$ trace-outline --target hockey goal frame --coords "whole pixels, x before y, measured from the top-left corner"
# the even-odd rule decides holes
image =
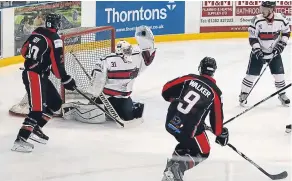
[[[115,28],[112,26],[101,26],[101,27],[77,27],[76,30],[78,30],[78,28],[81,28],[81,30],[80,31],[64,33],[64,34],[60,36],[63,42],[63,60],[65,65],[66,63],[66,46],[64,42],[68,39],[84,35],[93,33],[104,32],[109,31],[110,35],[110,40],[108,39],[106,40],[110,41],[110,46],[109,46],[111,54],[115,52]],[[27,92],[20,102],[9,109],[9,114],[13,116],[23,117],[27,116],[27,113],[19,111],[20,112],[15,111],[17,110],[13,111],[12,110],[14,106],[18,106],[21,107],[24,103],[23,108],[26,108],[26,106],[29,110],[28,100],[25,100],[27,96]],[[59,92],[63,102],[64,104],[66,100],[66,92],[64,86],[61,84],[60,88],[55,87],[61,92]],[[54,117],[61,117],[62,115],[61,111],[60,113],[55,114]],[[102,41],[104,40],[96,40],[96,42]],[[67,46],[71,46],[73,45],[69,45]],[[82,28],[83,28],[85,29],[82,30]],[[64,30],[65,32],[67,31],[65,30]]]
[[[95,33],[105,31],[111,31],[111,52],[113,53],[115,50],[115,31],[114,27],[110,26],[101,26],[103,27],[98,27],[87,30],[86,30],[79,32],[74,32],[66,34],[63,36],[61,36],[62,41],[64,42],[65,40],[73,37],[80,36],[84,34]],[[65,102],[65,90],[63,85],[61,85],[61,97],[63,101],[64,104]],[[66,55],[65,49],[63,46],[64,51],[63,52],[63,59],[65,59],[65,53]],[[66,64],[66,60],[64,60],[64,64]]]

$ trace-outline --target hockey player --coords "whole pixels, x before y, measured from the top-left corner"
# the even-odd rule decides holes
[[[175,137],[178,142],[171,159],[168,160],[167,163],[162,181],[182,181],[183,179],[184,172],[192,168],[208,158],[210,150],[209,142],[205,130],[205,117],[209,114],[211,128],[216,136],[216,142],[222,146],[225,146],[228,142],[229,136],[228,129],[223,127],[223,114],[221,98],[222,94],[220,89],[217,87],[216,82],[213,76],[217,68],[216,62],[214,58],[206,57],[200,62],[199,69],[200,75],[191,74],[180,77],[166,83],[163,88],[162,95],[165,100],[171,102],[167,114],[165,127],[168,132]]]
[[[254,81],[260,74],[262,68],[264,64],[269,63],[270,70],[274,77],[275,81],[275,85],[278,90],[285,87],[284,70],[281,55],[287,44],[288,40],[290,36],[290,31],[289,22],[283,14],[275,12],[276,2],[274,1],[263,1],[260,7],[261,14],[257,15],[253,18],[252,23],[248,28],[249,34],[249,40],[252,50],[250,56],[249,64],[247,70],[246,75],[242,82],[241,93],[239,97],[239,101],[241,105],[245,105],[247,102],[247,96],[253,86]],[[286,95],[285,92],[281,92],[278,97],[282,104],[287,106],[291,103],[289,99]]]
[[[100,94],[103,94],[108,100],[121,119],[125,121],[137,121],[138,119],[143,122],[142,116],[144,107],[144,103],[133,103],[133,102],[130,96],[132,92],[134,82],[138,75],[146,69],[154,60],[156,50],[154,47],[154,37],[150,28],[146,26],[140,26],[136,28],[135,37],[139,45],[134,47],[131,44],[124,40],[117,42],[115,52],[101,59],[92,72],[92,85],[88,91],[88,92],[94,96],[94,100],[99,104],[104,103],[98,98]],[[78,103],[71,103],[63,105],[64,118],[75,119],[82,122],[95,123],[101,123],[105,122],[104,115],[97,107]]]
[[[34,30],[30,36],[25,42],[22,48],[21,53],[25,59],[24,66],[24,70],[22,73],[22,77],[29,99],[30,111],[25,119],[12,148],[12,151],[27,152],[32,152],[34,145],[26,141],[29,138],[40,143],[44,144],[48,141],[49,137],[44,134],[41,128],[50,120],[54,112],[59,110],[62,104],[62,100],[58,92],[48,77],[51,71],[59,79],[60,79],[65,88],[65,89],[72,90],[76,87],[74,79],[66,73],[64,66],[64,61],[62,60],[63,52],[63,42],[57,33],[60,26],[60,16],[57,14],[48,14],[46,17],[45,27],[40,27]]]

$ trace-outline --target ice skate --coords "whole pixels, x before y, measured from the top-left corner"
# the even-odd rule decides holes
[[[39,126],[36,126],[31,134],[29,138],[32,140],[42,144],[46,144],[48,142],[49,138],[47,135],[45,135]]]
[[[288,133],[291,133],[291,124],[290,124],[286,126],[286,131],[284,132]]]
[[[242,92],[241,93],[239,96],[239,101],[241,106],[245,106],[247,104],[247,100],[246,100],[248,93]]]
[[[15,141],[13,146],[11,150],[13,151],[20,152],[28,153],[32,151],[34,149],[34,145],[28,142],[23,138],[22,137],[18,137]]]
[[[168,160],[166,169],[165,169],[163,174],[164,174],[162,181],[183,181],[183,172],[181,171],[179,163],[171,160]]]
[[[281,102],[283,106],[290,106],[290,100],[286,95],[285,93],[280,93],[278,97],[278,98]]]

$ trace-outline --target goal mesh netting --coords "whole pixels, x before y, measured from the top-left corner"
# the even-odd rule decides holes
[[[95,65],[100,58],[109,54],[114,51],[115,45],[115,32],[113,27],[109,26],[102,27],[96,27],[92,28],[82,27],[64,30],[61,31],[61,37],[64,43],[64,53],[63,57],[66,71],[70,75],[75,79],[77,87],[82,91],[86,92],[90,85],[90,81],[88,77],[80,66],[77,61],[79,61],[89,75],[90,75]],[[78,99],[82,99],[81,95],[79,95],[74,91],[68,91],[64,89],[61,85],[61,81],[51,74],[49,78],[53,83],[60,94],[64,102],[68,102],[70,100]],[[27,115],[29,111],[28,97],[27,93],[20,102],[12,107],[9,111],[12,115],[16,115],[23,116]],[[55,114],[60,115],[60,111]]]

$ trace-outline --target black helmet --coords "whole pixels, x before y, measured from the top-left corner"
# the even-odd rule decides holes
[[[271,8],[275,8],[276,6],[276,1],[263,1],[261,5],[262,7]]]
[[[60,27],[61,16],[59,14],[55,14],[51,13],[47,15],[46,18],[45,24],[46,28],[52,28],[58,30]]]
[[[202,59],[198,68],[199,71],[202,76],[202,74],[206,75],[213,76],[213,75],[215,72],[217,68],[216,62],[214,58],[210,57],[204,57],[206,58]]]

